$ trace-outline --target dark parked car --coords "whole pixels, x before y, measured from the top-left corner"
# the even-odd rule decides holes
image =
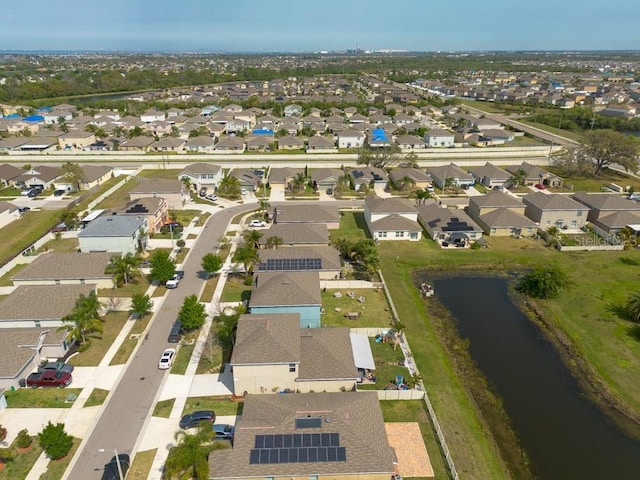
[[[64,222],[61,222],[52,228],[51,232],[55,233],[60,232],[64,232],[68,231],[68,228]]]
[[[179,343],[183,333],[183,328],[181,322],[178,320],[176,320],[172,327],[172,328],[168,337],[168,342],[171,343]]]
[[[207,194],[208,189],[206,187],[202,187],[199,191],[199,196],[201,197],[205,197]]]
[[[59,190],[55,190],[53,193],[54,196],[62,196],[66,193],[65,190],[61,189],[57,189]]]
[[[41,190],[31,189],[27,195],[30,198],[34,198],[38,196],[41,192]]]
[[[40,371],[30,374],[26,380],[25,386],[34,388],[41,387],[57,387],[62,388],[71,384],[72,378],[71,374],[67,372],[48,370],[44,371]]]
[[[216,416],[214,411],[206,410],[201,411],[196,411],[190,414],[184,415],[181,419],[179,423],[180,428],[187,429],[196,427],[199,423],[203,422],[207,422],[214,423]]]
[[[130,466],[130,459],[129,455],[125,454],[119,454],[113,457],[104,467],[104,471],[101,480],[120,480],[120,476],[118,468],[118,463],[122,472],[122,478],[125,478]]]
[[[24,213],[30,211],[30,207],[26,206],[22,207],[19,207],[18,209],[19,213]]]
[[[60,371],[70,373],[74,371],[74,366],[70,364],[67,364],[63,362],[49,362],[41,365],[39,368],[40,371],[50,370],[55,371]]]

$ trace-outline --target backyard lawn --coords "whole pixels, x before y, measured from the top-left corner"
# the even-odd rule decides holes
[[[199,410],[213,410],[218,416],[235,415],[241,415],[243,408],[243,400],[238,401],[234,400],[229,397],[212,396],[212,397],[188,397],[182,414],[184,415]]]
[[[42,210],[40,211],[31,211],[26,213],[19,219],[8,224],[0,229],[0,238],[2,238],[2,242],[0,242],[0,264],[4,264],[12,258],[30,246],[49,231],[53,227],[59,222],[60,211],[54,210]]]
[[[223,302],[235,302],[248,301],[250,297],[252,286],[244,284],[244,274],[229,274],[226,280],[223,292],[222,293],[220,301]]]
[[[345,290],[328,290],[322,293],[322,306],[326,312],[321,318],[323,326],[360,327],[375,327],[388,328],[391,320],[391,315],[386,298],[382,289],[359,289]],[[361,315],[357,318],[345,318],[346,313],[357,313]],[[365,300],[362,303],[357,299],[361,297]],[[353,292],[354,296],[352,299],[348,294]],[[336,292],[340,294],[340,298],[335,296]]]
[[[72,395],[78,396],[81,391],[81,388],[40,388],[36,389],[28,388],[21,388],[14,391],[7,390],[4,394],[9,408],[69,408],[73,405],[73,401],[67,403],[67,396]]]
[[[629,176],[615,170],[605,169],[599,177],[580,177],[574,176],[568,177],[564,175],[561,170],[553,167],[545,167],[550,171],[560,176],[564,179],[566,185],[571,185],[574,192],[583,191],[598,193],[602,192],[602,187],[606,187],[608,184],[613,183],[622,187],[633,187],[635,192],[640,192],[640,179]],[[567,187],[557,190],[567,192]]]

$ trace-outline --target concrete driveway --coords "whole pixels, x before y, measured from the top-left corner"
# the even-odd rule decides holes
[[[285,201],[285,189],[284,185],[271,185],[271,190],[269,198],[269,202],[280,201]]]

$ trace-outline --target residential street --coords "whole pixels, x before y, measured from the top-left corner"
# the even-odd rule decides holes
[[[204,228],[204,232],[192,249],[184,266],[185,276],[178,288],[169,291],[151,326],[149,338],[140,345],[133,360],[128,366],[92,432],[83,442],[81,450],[75,457],[65,478],[73,480],[80,479],[100,479],[104,465],[111,459],[116,449],[120,453],[132,453],[150,415],[160,388],[168,375],[168,371],[159,370],[157,364],[163,350],[168,347],[167,336],[185,297],[192,294],[198,295],[204,281],[199,275],[201,258],[206,253],[211,252],[230,221],[236,214],[256,208],[254,203],[221,210],[209,218]]]

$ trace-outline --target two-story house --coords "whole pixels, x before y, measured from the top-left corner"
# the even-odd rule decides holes
[[[369,230],[373,238],[378,241],[389,240],[405,240],[416,241],[420,240],[422,229],[418,223],[416,206],[411,200],[404,198],[380,198],[374,195],[366,197],[364,216]]]

